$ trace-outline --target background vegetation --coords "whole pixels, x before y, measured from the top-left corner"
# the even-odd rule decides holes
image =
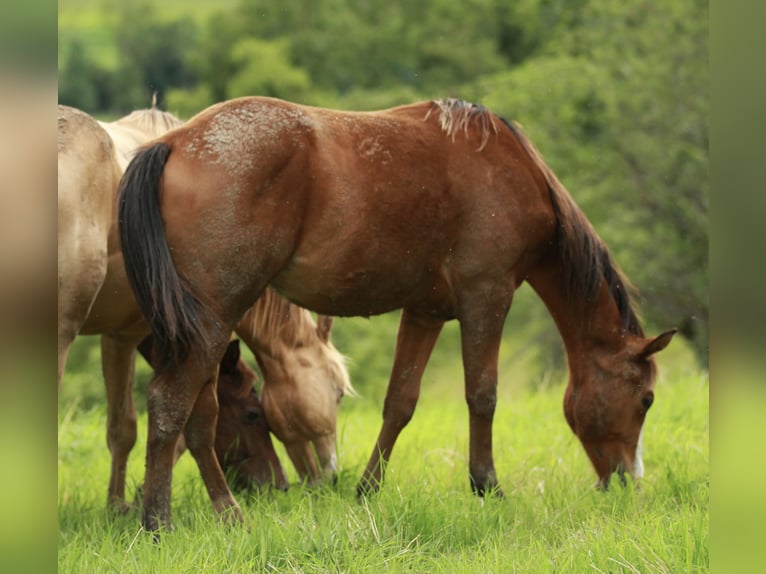
[[[243,95],[260,94],[337,108],[372,109],[428,98],[454,96],[483,103],[502,116],[521,122],[553,168],[583,208],[641,294],[641,306],[650,332],[677,325],[700,365],[707,367],[708,316],[708,176],[707,1],[671,2],[580,0],[495,0],[396,2],[385,0],[330,0],[309,3],[297,0],[164,1],[62,0],[59,4],[59,101],[109,119],[147,105],[156,90],[160,105],[185,119],[216,101]],[[525,295],[514,302],[515,331],[524,330],[514,350],[534,353],[538,372],[564,365],[559,338],[541,303]],[[351,328],[348,337],[338,327],[339,346],[351,356],[375,360],[354,347],[379,348]],[[375,323],[382,341],[390,341],[397,322],[396,316]]]
[[[59,396],[59,567],[61,571],[138,570],[141,564],[168,571],[214,569],[245,552],[239,569],[396,571],[408,569],[434,571],[625,571],[670,572],[706,570],[707,548],[708,178],[707,1],[671,2],[584,0],[427,0],[399,3],[388,0],[262,0],[180,1],[59,0],[59,100],[108,120],[147,106],[156,90],[162,107],[186,119],[216,101],[255,93],[335,108],[374,109],[427,98],[458,97],[477,102],[522,125],[610,247],[616,259],[637,287],[648,333],[677,325],[683,337],[660,356],[661,379],[649,437],[648,486],[643,493],[618,490],[600,498],[590,492],[591,469],[560,415],[564,359],[558,333],[543,306],[526,285],[519,290],[510,313],[500,357],[500,405],[496,427],[500,478],[515,495],[510,506],[480,505],[467,493],[466,426],[457,325],[447,324],[426,372],[418,413],[397,447],[387,490],[367,508],[354,505],[352,490],[375,440],[399,315],[335,320],[334,343],[348,358],[353,382],[362,396],[344,403],[341,425],[341,482],[338,490],[306,498],[298,490],[276,500],[246,500],[253,529],[229,534],[209,527],[210,509],[192,463],[175,472],[174,513],[184,530],[159,550],[135,534],[136,516],[111,520],[103,513],[107,466],[103,432],[103,394],[97,341],[83,337],[75,344]],[[143,410],[148,368],[139,360],[138,407]],[[138,444],[131,476],[140,481],[143,444]],[[198,529],[215,538],[189,552],[188,540],[200,541]]]

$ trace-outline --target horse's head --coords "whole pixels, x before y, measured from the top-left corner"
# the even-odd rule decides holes
[[[337,471],[336,440],[336,427],[339,404],[343,396],[354,393],[343,358],[329,340],[332,318],[320,316],[317,324],[311,323],[311,329],[292,337],[291,345],[284,344],[273,356],[258,358],[267,381],[263,388],[262,397],[264,409],[272,432],[283,442],[292,461],[301,478],[311,484],[317,483],[327,478],[332,479]]]
[[[240,358],[239,341],[235,340],[229,343],[219,369],[218,388],[219,411],[215,445],[216,454],[224,470],[233,475],[236,487],[247,489],[256,486],[272,485],[280,489],[287,489],[288,482],[272,443],[264,412],[253,385],[257,377],[255,372]]]
[[[572,370],[570,380],[564,396],[564,412],[569,425],[582,443],[599,477],[599,487],[607,489],[612,473],[617,472],[621,481],[625,483],[625,473],[630,472],[636,480],[643,476],[642,442],[643,426],[647,412],[654,402],[654,386],[656,374],[656,367],[652,356],[666,347],[676,331],[670,330],[652,339],[648,339],[630,334],[625,335],[625,343],[618,352],[608,351],[594,353]]]

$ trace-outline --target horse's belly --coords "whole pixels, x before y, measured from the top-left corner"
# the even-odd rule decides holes
[[[105,280],[95,300],[81,331],[82,334],[109,334],[120,333],[132,336],[150,333],[149,326],[144,320],[126,277],[121,255],[113,254],[109,259],[109,265]]]
[[[380,314],[404,307],[421,306],[437,309],[442,313],[444,305],[438,301],[438,297],[425,297],[424,293],[435,294],[444,290],[435,286],[444,283],[437,277],[430,277],[426,274],[381,267],[360,265],[347,268],[308,268],[298,263],[292,265],[272,280],[272,286],[284,296],[295,303],[318,313],[337,316],[368,316]],[[424,288],[424,284],[432,284],[431,288]]]

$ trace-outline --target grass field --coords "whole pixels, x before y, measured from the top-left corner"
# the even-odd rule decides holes
[[[192,458],[185,454],[174,472],[172,509],[175,530],[163,533],[159,544],[139,528],[139,512],[113,517],[105,509],[109,459],[105,443],[105,413],[101,405],[84,408],[70,398],[59,403],[58,499],[60,572],[462,572],[668,572],[708,572],[708,536],[709,459],[708,380],[706,373],[659,380],[656,401],[645,428],[645,475],[640,489],[615,487],[604,493],[594,490],[595,476],[578,441],[569,431],[561,411],[562,388],[558,383],[536,391],[501,387],[494,434],[496,467],[507,498],[482,500],[471,495],[467,475],[467,413],[460,384],[425,384],[416,415],[397,443],[382,491],[365,502],[357,502],[354,490],[379,428],[381,403],[364,396],[344,401],[339,422],[340,477],[337,486],[309,491],[296,484],[287,493],[237,494],[248,521],[243,527],[223,527],[216,520]],[[142,480],[146,415],[139,419],[140,438],[130,462],[128,477],[129,490]],[[277,446],[292,482],[297,479],[281,446]]]

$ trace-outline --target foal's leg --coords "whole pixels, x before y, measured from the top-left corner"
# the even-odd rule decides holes
[[[497,371],[498,355],[505,315],[499,308],[483,313],[469,313],[461,319],[461,341],[465,378],[465,395],[469,410],[469,471],[472,490],[480,496],[491,490],[502,497],[502,492],[499,488],[494,466],[492,446],[492,426],[496,403]]]
[[[107,397],[107,442],[112,457],[111,472],[108,493],[108,505],[117,510],[123,510],[127,508],[125,500],[125,481],[128,456],[135,443],[137,434],[136,415],[133,397],[133,387],[135,368],[135,341],[126,341],[102,334],[101,345],[102,367]]]
[[[442,327],[443,322],[417,316],[403,309],[399,328],[394,361],[384,405],[382,427],[368,464],[357,488],[357,495],[362,495],[378,490],[383,477],[384,466],[389,459],[396,439],[413,415],[418,397],[423,372]]]
[[[226,481],[214,449],[216,427],[218,412],[218,402],[216,390],[217,380],[217,375],[205,384],[198,396],[186,425],[184,432],[187,447],[196,460],[202,477],[215,510],[222,515],[225,521],[241,522],[243,518],[241,509],[234,499]]]

